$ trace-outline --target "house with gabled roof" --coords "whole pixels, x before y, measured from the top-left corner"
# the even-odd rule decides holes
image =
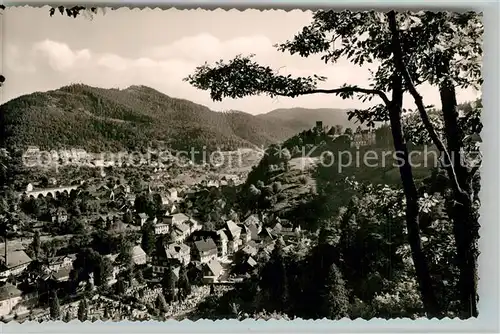
[[[241,223],[239,224],[237,224],[241,229],[240,237],[242,241],[242,244],[246,244],[247,243],[251,240],[252,236],[252,233],[250,229],[245,225]]]
[[[57,270],[50,272],[45,279],[47,280],[51,280],[55,282],[65,282],[69,280],[71,272],[74,269],[71,267],[62,267]]]
[[[136,215],[136,221],[137,225],[142,226],[146,223],[148,219],[148,215],[146,213],[142,212]]]
[[[13,285],[9,283],[7,283],[0,287],[0,316],[6,316],[10,314],[18,304],[20,304],[22,300],[22,291],[17,288]]]
[[[155,235],[161,235],[168,234],[170,231],[170,225],[171,224],[165,223],[162,221],[156,224],[155,223],[154,229]]]
[[[212,238],[204,238],[194,242],[193,255],[193,259],[202,263],[207,263],[212,260],[217,258],[218,252],[217,246]]]
[[[186,215],[183,213],[174,213],[176,214],[172,214],[172,224],[178,224],[183,223],[189,220],[190,218]]]
[[[276,238],[274,238],[272,229],[268,227],[265,227],[258,235],[260,241],[267,243],[272,241]]]
[[[244,253],[249,255],[250,256],[256,256],[258,252],[258,248],[251,244],[247,244],[240,250]]]
[[[258,236],[262,229],[262,223],[257,214],[252,214],[244,220],[243,224],[247,227],[250,232],[251,238],[251,240],[258,240],[259,238]]]
[[[225,232],[228,238],[228,253],[232,253],[236,252],[241,244],[241,238],[240,240],[241,231],[241,227],[240,227],[235,223],[231,220],[230,220],[226,222],[225,227]]]
[[[18,250],[14,251],[8,250],[6,255],[8,259],[5,259],[5,255],[0,255],[0,262],[1,268],[0,277],[8,277],[12,275],[16,276],[21,274],[28,266],[33,260],[22,250]]]
[[[185,265],[189,264],[191,257],[191,251],[190,247],[185,244],[181,243],[173,243],[165,247],[166,257],[167,259],[171,259],[178,260],[181,264]]]
[[[175,243],[176,242],[183,242],[190,234],[190,226],[185,223],[181,223],[172,226],[172,230]]]
[[[252,214],[246,218],[243,222],[243,224],[247,225],[247,226],[252,224],[257,225],[261,225],[261,222],[257,214]]]
[[[301,231],[300,226],[294,227],[294,225],[289,221],[285,219],[276,218],[276,223],[272,229],[272,232],[273,236],[277,237],[281,236],[286,237],[296,237],[300,235]]]
[[[272,227],[272,231],[273,235],[277,235],[276,236],[280,235],[283,227],[282,227],[281,223],[277,222],[273,228]]]
[[[178,194],[177,189],[174,188],[170,188],[166,190],[166,193],[170,200],[170,201],[174,202],[178,200]]]
[[[228,239],[226,235],[223,230],[214,231],[198,230],[192,233],[190,237],[190,241],[196,241],[208,238],[212,239],[215,243],[217,248],[217,257],[221,258],[227,256],[227,249]]]
[[[176,203],[170,203],[172,204],[168,205],[168,210],[169,210],[171,214],[175,214],[179,213],[178,207],[174,204]]]
[[[147,256],[145,252],[140,246],[137,245],[132,248],[132,260],[135,265],[142,265],[146,264],[147,260]]]
[[[167,245],[162,242],[158,242],[156,245],[156,249],[153,255],[151,262],[154,276],[161,276],[172,266],[188,265],[191,260],[191,248],[184,244],[178,244],[176,243]]]
[[[256,270],[258,265],[257,261],[251,256],[247,255],[242,255],[238,260],[234,267],[235,273],[242,274],[248,274]]]
[[[63,223],[65,223],[68,219],[68,215],[65,209],[61,208],[59,208],[53,212],[51,216],[51,218],[52,222]]]
[[[171,204],[170,198],[166,195],[160,195],[161,197],[161,202],[163,206],[167,206]]]
[[[206,283],[213,283],[218,281],[223,272],[223,269],[219,261],[218,261],[214,259],[209,262],[204,264],[203,267],[203,281]]]
[[[72,268],[73,263],[76,259],[76,254],[68,254],[66,255],[56,256],[51,258],[48,260],[48,264],[46,266],[46,271],[49,272],[56,272],[60,270],[62,268]]]
[[[198,221],[193,218],[189,218],[189,219],[186,223],[190,228],[190,233],[201,230],[203,227]]]

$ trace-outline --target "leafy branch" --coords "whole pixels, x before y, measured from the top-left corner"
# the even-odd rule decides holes
[[[75,18],[84,12],[89,12],[92,14],[97,14],[97,7],[90,7],[80,6],[76,5],[78,6],[68,7],[61,6],[55,7],[51,7],[49,10],[49,14],[51,17],[58,11],[61,15],[65,15],[65,14],[69,17]]]
[[[307,77],[293,77],[290,75],[281,75],[269,67],[260,65],[252,60],[253,55],[245,57],[239,55],[226,63],[219,61],[213,66],[205,64],[196,68],[194,73],[183,80],[197,88],[210,91],[211,98],[216,101],[220,101],[224,98],[241,98],[247,96],[266,94],[271,97],[279,96],[290,97],[295,97],[303,95],[318,94],[335,94],[345,99],[354,97],[355,94],[367,94],[379,96],[387,106],[390,102],[386,95],[382,90],[363,88],[356,86],[345,85],[341,87],[332,89],[327,89],[317,88],[318,83],[326,80],[326,77],[315,75]]]

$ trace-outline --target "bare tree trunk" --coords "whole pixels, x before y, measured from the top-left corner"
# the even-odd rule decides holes
[[[393,95],[392,102],[389,107],[389,115],[394,147],[398,161],[399,169],[404,193],[406,201],[406,221],[408,233],[408,237],[420,292],[425,311],[429,317],[437,317],[441,316],[440,308],[437,302],[430,274],[426,257],[422,249],[419,224],[418,209],[418,195],[412,172],[411,164],[406,143],[404,139],[401,121],[401,116],[403,95],[402,78],[398,75],[394,75],[393,80]]]
[[[452,159],[450,163],[454,166],[457,181],[460,187],[459,191],[455,190],[455,198],[456,202],[454,206],[450,211],[450,217],[453,221],[454,225],[454,234],[457,251],[457,260],[460,271],[459,286],[461,305],[461,316],[465,318],[474,317],[478,317],[477,302],[478,298],[477,291],[477,263],[478,251],[477,242],[479,238],[479,226],[478,219],[473,206],[473,190],[470,178],[472,177],[463,162],[462,150],[463,146],[462,135],[458,123],[458,115],[455,88],[449,83],[445,82],[440,87],[440,92],[444,125],[444,130],[446,138],[446,143]]]

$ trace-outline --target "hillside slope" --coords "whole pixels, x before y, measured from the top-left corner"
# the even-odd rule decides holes
[[[249,174],[238,201],[244,211],[265,210],[283,218],[291,219],[306,229],[314,230],[320,225],[322,220],[326,220],[337,214],[340,207],[347,205],[352,195],[345,183],[346,177],[353,177],[358,181],[373,184],[385,184],[400,188],[401,181],[397,161],[394,156],[390,134],[385,131],[380,131],[381,140],[377,143],[357,149],[350,146],[346,136],[331,138],[322,134],[306,131],[286,140],[278,148],[271,146],[259,163]],[[439,165],[435,159],[438,155],[434,146],[426,147],[409,144],[409,150],[416,153],[412,157],[413,174],[417,185],[431,175],[432,168]],[[306,151],[298,150],[296,145],[301,142]],[[285,148],[292,154],[288,157],[282,153]]]

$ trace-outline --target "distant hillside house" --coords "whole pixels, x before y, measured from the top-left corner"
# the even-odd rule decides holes
[[[316,123],[314,129],[315,131],[319,133],[324,131],[323,124],[323,122],[321,121],[316,121]]]
[[[29,165],[33,165],[37,163],[40,157],[41,153],[39,148],[35,146],[29,146],[26,150],[23,155],[23,160],[29,167]]]
[[[1,277],[8,277],[12,275],[16,276],[21,274],[28,266],[33,260],[22,250],[18,250],[16,251],[7,251],[7,262],[5,259],[5,255],[0,256],[0,263],[2,267],[0,274]]]
[[[275,225],[272,230],[273,235],[278,236],[283,236],[292,237],[299,236],[301,231],[300,226],[294,227],[292,223],[287,220],[277,219],[277,221]]]
[[[170,203],[170,198],[166,195],[161,195],[161,201],[163,206],[168,206]]]
[[[238,176],[239,175],[229,174],[225,174],[227,175],[223,175],[221,179],[221,185],[225,185],[234,186],[239,183],[240,179]]]
[[[151,189],[157,191],[163,191],[165,189],[165,185],[163,183],[156,181],[157,182],[153,182],[149,187],[149,189]]]
[[[13,285],[8,283],[0,287],[0,316],[5,316],[10,314],[14,309],[22,300],[22,292]]]
[[[56,222],[60,224],[63,223],[67,222],[68,218],[68,217],[67,213],[63,210],[58,210],[52,217],[52,222]]]
[[[39,154],[40,152],[40,148],[37,146],[28,146],[25,153],[28,154]]]
[[[258,249],[252,244],[247,244],[246,246],[242,248],[241,252],[250,256],[256,256],[258,252]]]
[[[218,255],[219,257],[223,257],[227,256],[229,239],[226,232],[225,233],[223,229],[217,231],[218,238],[215,241],[217,245],[218,249]]]
[[[128,192],[129,194],[131,190],[130,185],[123,184],[119,186],[123,189],[124,192],[128,194]]]
[[[206,187],[209,188],[216,187],[214,188],[219,188],[219,182],[214,180],[210,180],[206,183]]]

